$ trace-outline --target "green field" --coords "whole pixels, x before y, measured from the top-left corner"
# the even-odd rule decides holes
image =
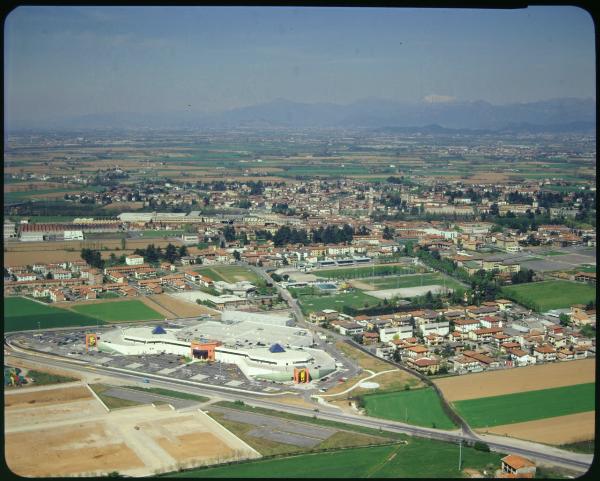
[[[4,299],[4,331],[8,332],[21,330],[25,330],[75,326],[82,326],[103,324],[105,323],[96,318],[84,314],[71,311],[42,304],[29,299],[18,297],[9,297]]]
[[[128,300],[126,301],[107,302],[74,306],[72,309],[77,312],[94,317],[106,322],[132,321],[145,320],[162,320],[164,317],[160,314],[146,305],[142,302],[138,300]]]
[[[304,296],[300,296],[299,301],[303,312],[308,313],[325,309],[333,309],[338,311],[342,310],[343,306],[349,306],[355,308],[364,308],[366,303],[370,307],[378,304],[382,301],[366,294],[362,291],[357,290],[353,292],[334,295],[313,296],[309,295]]]
[[[384,277],[382,278],[373,277],[362,279],[362,281],[373,286],[379,290],[385,289],[406,288],[431,285],[441,285],[451,289],[465,288],[459,282],[449,277],[439,273],[428,273],[426,274],[420,274],[397,276]]]
[[[199,402],[205,402],[209,400],[208,397],[182,392],[161,388],[146,388],[139,386],[126,386],[127,389],[132,389],[144,392],[156,394],[176,398],[196,401]]]
[[[443,411],[440,399],[432,387],[419,389],[378,394],[369,394],[363,396],[366,412],[370,416],[404,422],[421,426],[452,430],[456,427]]]
[[[474,428],[510,424],[590,411],[595,410],[595,382],[570,386],[474,399],[453,402],[457,409],[464,419]]]
[[[453,444],[413,437],[405,444],[348,449],[330,452],[298,455],[272,459],[252,461],[226,466],[193,470],[168,474],[169,477],[265,478],[303,478],[307,477],[324,478],[365,478],[369,477],[412,478],[427,478],[462,477],[458,467],[459,446]],[[487,469],[492,471],[500,466],[500,459],[505,455],[498,453],[487,453],[468,447],[462,447],[462,469],[468,468],[481,470]]]
[[[210,267],[205,267],[194,270],[210,278],[214,281],[224,281],[230,283],[246,280],[255,284],[260,283],[262,279],[252,270],[243,266],[212,266]]]
[[[585,304],[596,299],[596,287],[586,284],[558,280],[556,281],[546,281],[522,284],[502,288],[503,295],[516,302],[539,312],[544,312],[551,309],[567,308],[574,304]]]
[[[411,274],[415,272],[415,268],[395,265],[374,265],[376,266],[365,267],[345,268],[316,270],[311,272],[318,277],[330,279],[352,279],[397,274]]]
[[[29,369],[27,375],[34,380],[34,385],[38,386],[70,382],[77,381],[77,378],[69,377],[55,374]]]

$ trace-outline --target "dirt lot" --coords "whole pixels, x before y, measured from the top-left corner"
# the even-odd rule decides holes
[[[540,420],[497,426],[481,432],[488,432],[492,434],[503,435],[531,441],[557,445],[589,440],[595,439],[595,411],[574,414]]]
[[[64,402],[70,402],[75,400],[90,399],[93,397],[89,390],[84,386],[71,386],[73,387],[63,388],[59,387],[54,389],[32,389],[22,392],[11,391],[11,393],[5,396],[5,408],[14,408],[34,405],[38,406],[48,404],[52,404]]]
[[[7,463],[14,472],[22,476],[57,476],[106,473],[112,471],[133,476],[147,476],[155,473],[175,470],[182,462],[191,467],[203,463],[260,456],[237,437],[217,424],[201,411],[178,412],[164,407],[143,406],[119,409],[107,412],[84,385],[71,387],[39,388],[5,395],[5,431]],[[35,462],[31,461],[35,452]]]
[[[445,378],[434,381],[442,390],[447,400],[452,401],[471,399],[565,386],[595,381],[595,358],[582,360],[509,369],[498,371],[470,374]]]
[[[33,437],[30,432],[10,433],[6,434],[6,449],[5,454],[8,465],[13,472],[22,476],[41,477],[61,475],[72,475],[81,473],[117,471],[143,467],[143,463],[128,446],[123,443],[110,442],[110,436],[101,425],[89,423],[66,429],[58,429],[52,428],[36,431]],[[32,462],[32,453],[35,453],[35,462]]]
[[[215,312],[203,306],[184,301],[179,300],[167,294],[160,294],[155,296],[151,296],[151,299],[155,300],[163,307],[177,315],[177,317],[191,317],[214,313]],[[147,304],[151,307],[154,308],[153,304]]]
[[[209,433],[204,433],[199,436],[197,432],[178,436],[173,440],[163,437],[157,439],[157,443],[175,459],[178,461],[188,461],[192,459],[201,458],[205,459],[209,458],[219,458],[224,459],[232,457],[234,451],[229,447],[220,439]]]

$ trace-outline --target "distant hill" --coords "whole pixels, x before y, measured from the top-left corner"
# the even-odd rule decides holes
[[[43,127],[61,129],[139,128],[218,128],[241,127],[272,128],[278,127],[293,128],[391,128],[424,129],[432,133],[444,133],[444,129],[464,129],[484,131],[523,132],[579,132],[595,130],[596,112],[596,103],[594,99],[563,98],[537,102],[494,105],[484,101],[416,102],[397,102],[383,99],[371,98],[344,105],[325,103],[303,103],[280,99],[269,102],[212,114],[197,113],[192,111],[144,114],[120,112],[88,115],[45,122]],[[30,125],[31,129],[43,125]]]

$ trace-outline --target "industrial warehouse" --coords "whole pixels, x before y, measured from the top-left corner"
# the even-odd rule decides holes
[[[129,355],[141,355],[165,353],[188,357],[200,361],[213,361],[237,365],[246,377],[253,379],[261,379],[282,382],[290,381],[303,382],[323,377],[336,369],[335,360],[322,350],[311,348],[314,343],[311,333],[304,329],[286,326],[284,318],[280,319],[267,315],[253,314],[246,319],[246,313],[228,312],[221,322],[212,320],[200,321],[196,324],[183,328],[165,328],[161,326],[150,326],[113,329],[102,333],[96,344],[99,351]]]

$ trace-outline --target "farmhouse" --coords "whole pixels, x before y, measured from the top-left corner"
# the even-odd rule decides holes
[[[501,469],[497,476],[501,478],[535,478],[536,468],[535,463],[526,458],[516,455],[508,455],[501,459]]]

